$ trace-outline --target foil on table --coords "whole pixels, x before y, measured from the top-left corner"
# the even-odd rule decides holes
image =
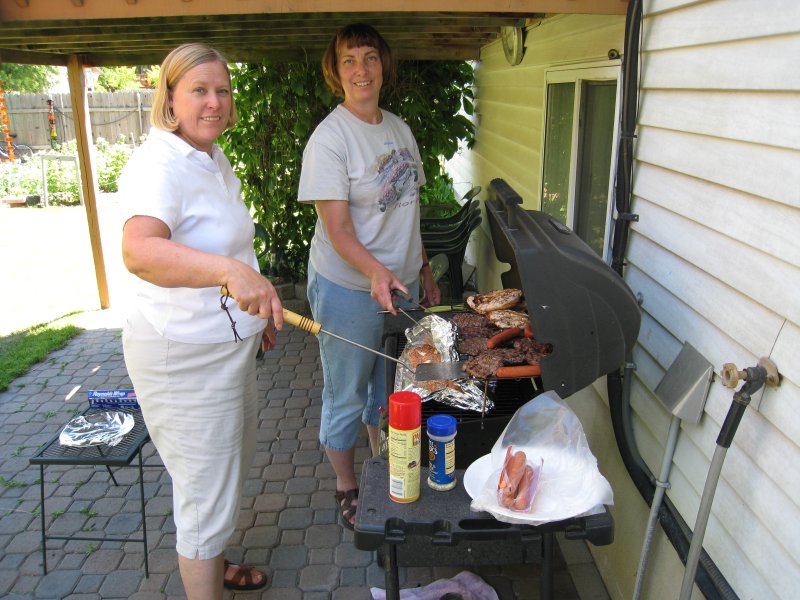
[[[93,411],[87,414],[76,416],[66,424],[59,437],[59,442],[65,446],[86,446],[104,444],[115,447],[134,426],[134,418],[131,414],[118,411]]]
[[[463,410],[485,413],[494,408],[494,403],[486,394],[482,386],[476,381],[466,376],[449,382],[440,389],[433,391],[417,383],[413,372],[399,365],[395,377],[395,391],[413,391],[420,395],[423,402],[436,401],[442,404]],[[428,344],[433,345],[442,357],[442,362],[454,362],[459,360],[459,355],[456,349],[456,328],[453,323],[436,315],[426,315],[414,326],[405,330],[407,343],[399,359],[408,364],[408,351],[413,347]],[[425,382],[430,384],[435,382]]]

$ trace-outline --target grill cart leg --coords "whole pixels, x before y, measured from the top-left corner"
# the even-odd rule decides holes
[[[399,574],[397,562],[397,550],[396,545],[392,543],[384,544],[384,564],[386,600],[399,600],[400,596],[399,591]]]
[[[553,561],[554,535],[551,531],[542,535],[542,566],[540,576],[540,593],[542,600],[552,600],[553,596]]]

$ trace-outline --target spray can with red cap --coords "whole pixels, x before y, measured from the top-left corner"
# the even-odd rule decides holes
[[[392,500],[403,503],[417,500],[420,494],[421,452],[421,398],[418,394],[408,391],[400,391],[389,395],[389,493]]]

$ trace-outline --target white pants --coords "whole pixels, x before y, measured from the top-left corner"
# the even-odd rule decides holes
[[[177,533],[177,553],[188,558],[210,559],[221,554],[234,530],[238,517],[242,488],[255,453],[256,413],[256,352],[261,339],[260,333],[237,343],[191,344],[172,341],[161,337],[139,312],[135,312],[129,319],[123,331],[123,346],[126,365],[152,440],[172,479],[174,515]]]

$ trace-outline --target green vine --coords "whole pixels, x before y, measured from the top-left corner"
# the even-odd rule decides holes
[[[256,249],[262,271],[273,279],[299,280],[305,277],[310,243],[316,221],[314,207],[296,202],[303,148],[314,129],[340,101],[326,89],[318,61],[231,65],[231,72],[239,118],[237,126],[227,132],[222,144],[242,183],[242,194],[253,215],[257,231]],[[423,189],[422,204],[457,204],[452,191],[452,182],[442,167],[443,160],[453,157],[461,140],[472,145],[474,130],[471,121],[460,112],[472,114],[472,86],[474,79],[472,65],[462,62],[432,62],[408,61],[399,65],[397,84],[385,92],[381,105],[405,120],[410,126],[419,146],[428,183]]]

